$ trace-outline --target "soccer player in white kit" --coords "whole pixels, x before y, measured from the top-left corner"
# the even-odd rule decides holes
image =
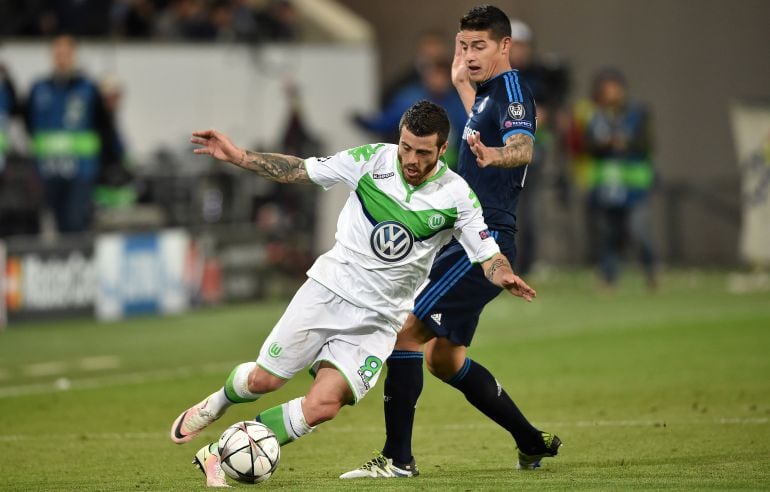
[[[318,424],[333,419],[344,405],[357,403],[377,381],[384,361],[393,349],[397,333],[411,310],[416,292],[426,279],[437,251],[454,236],[466,251],[470,260],[481,264],[488,280],[529,302],[537,293],[517,276],[488,231],[477,198],[466,182],[439,159],[446,150],[450,124],[444,110],[431,102],[421,101],[409,108],[401,118],[399,144],[366,145],[323,158],[301,158],[285,155],[253,152],[238,148],[224,135],[214,130],[194,132],[191,142],[201,146],[193,152],[212,156],[281,183],[314,183],[326,189],[341,182],[352,190],[338,220],[335,247],[318,258],[307,274],[309,278],[297,292],[285,312],[263,344],[256,362],[247,362],[234,367],[223,387],[181,414],[171,426],[171,439],[178,444],[187,442],[224,413],[231,404],[253,401],[281,386],[308,365],[315,378],[307,394],[260,413],[255,419],[272,429],[282,446],[312,431]],[[211,486],[226,486],[215,444],[204,446],[194,457]]]

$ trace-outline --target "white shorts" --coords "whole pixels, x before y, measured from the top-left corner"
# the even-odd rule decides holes
[[[263,344],[257,361],[258,365],[272,374],[283,379],[289,379],[309,365],[313,374],[317,371],[319,364],[325,361],[336,367],[345,378],[354,395],[354,404],[364,397],[368,390],[375,385],[385,361],[394,348],[398,327],[391,321],[374,311],[353,305],[313,279],[308,279],[297,292],[284,313]]]

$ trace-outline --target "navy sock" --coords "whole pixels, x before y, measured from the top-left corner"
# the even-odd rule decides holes
[[[525,453],[529,453],[542,447],[542,441],[539,430],[532,426],[494,377],[487,369],[469,358],[466,358],[464,365],[457,374],[445,382],[462,392],[468,401],[488,417],[511,433],[515,440],[519,449]]]
[[[408,464],[413,460],[411,444],[412,431],[415,413],[415,407],[423,386],[422,352],[394,350],[386,362],[388,368],[384,386],[384,408],[386,431],[386,440],[382,453],[400,464]]]

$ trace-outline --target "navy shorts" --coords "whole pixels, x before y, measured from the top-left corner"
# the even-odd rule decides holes
[[[432,332],[438,337],[446,338],[459,345],[470,346],[481,313],[486,304],[496,297],[502,290],[487,280],[480,264],[471,263],[463,248],[456,240],[452,240],[436,256],[429,274],[429,282],[416,298],[413,314],[425,323]],[[491,235],[498,243],[502,252],[513,265],[516,255],[514,233],[496,231],[491,231]]]

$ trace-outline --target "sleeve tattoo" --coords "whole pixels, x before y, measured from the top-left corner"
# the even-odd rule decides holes
[[[504,147],[499,148],[500,154],[500,167],[515,167],[529,164],[532,160],[534,144],[533,140],[529,135],[522,133],[517,133],[512,135],[507,139]]]
[[[237,165],[243,168],[254,172],[264,178],[281,183],[311,183],[304,164],[304,160],[298,157],[281,154],[271,153],[261,153],[246,150],[242,160]]]
[[[494,283],[493,279],[496,273],[499,269],[507,267],[510,269],[510,265],[507,260],[501,258],[497,258],[489,265],[485,273],[486,278],[491,282]]]

